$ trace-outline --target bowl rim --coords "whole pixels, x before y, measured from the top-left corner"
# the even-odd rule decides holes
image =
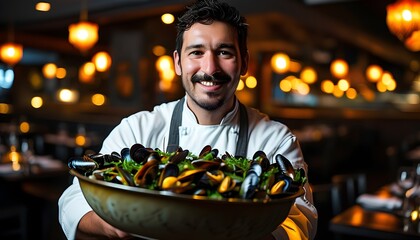
[[[226,198],[219,199],[202,196],[195,196],[187,194],[175,193],[171,191],[159,190],[155,190],[149,189],[133,186],[129,186],[117,183],[110,182],[93,179],[86,176],[78,172],[74,169],[70,169],[70,174],[76,177],[80,180],[105,187],[137,193],[166,197],[181,199],[194,200],[204,201],[218,203],[216,202],[225,203],[227,202],[232,203],[262,204],[260,203],[267,204],[271,203],[274,204],[281,202],[287,202],[295,199],[305,194],[305,189],[300,185],[298,191],[291,193],[284,193],[281,197],[277,198],[257,199]]]

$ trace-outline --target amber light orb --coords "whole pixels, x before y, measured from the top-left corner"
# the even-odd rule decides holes
[[[22,45],[11,42],[7,42],[0,47],[0,56],[1,60],[9,65],[13,65],[17,63],[22,59],[23,55],[23,47]]]
[[[387,11],[386,22],[388,27],[390,31],[402,41],[404,41],[411,36],[413,32],[419,30],[420,26],[420,2],[416,0],[399,0],[395,3],[387,5]]]
[[[103,72],[107,71],[110,67],[112,63],[112,61],[111,57],[107,52],[103,51],[97,53],[93,56],[92,61],[95,65],[97,71],[99,72]]]
[[[342,59],[336,59],[331,63],[330,70],[332,75],[337,78],[342,78],[346,76],[348,72],[348,65],[346,61]]]
[[[278,73],[285,73],[289,71],[290,67],[290,58],[287,54],[283,53],[277,53],[273,55],[271,59],[271,66],[274,71]]]
[[[85,21],[80,21],[80,22],[73,24],[70,25],[68,29],[69,29],[69,42],[77,48],[83,52],[87,51],[88,50],[94,46],[98,40],[98,26],[97,24]]]
[[[56,76],[57,68],[56,64],[52,63],[48,63],[44,65],[42,69],[42,72],[45,78],[51,79],[55,77]]]

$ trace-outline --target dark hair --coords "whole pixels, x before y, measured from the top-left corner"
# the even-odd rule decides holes
[[[210,24],[216,21],[220,21],[228,24],[232,26],[236,29],[238,36],[239,46],[241,57],[242,62],[244,62],[244,59],[247,54],[247,40],[248,26],[244,17],[240,15],[239,11],[235,8],[224,2],[220,2],[217,0],[199,0],[191,5],[187,6],[187,10],[182,16],[178,18],[177,29],[176,45],[176,49],[179,55],[181,55],[181,50],[183,43],[183,36],[184,32],[190,28],[193,24],[197,23],[206,24]]]

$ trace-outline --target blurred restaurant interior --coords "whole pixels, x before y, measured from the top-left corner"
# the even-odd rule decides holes
[[[140,110],[151,110],[154,105],[182,97],[184,93],[180,80],[173,71],[172,54],[175,44],[175,26],[173,21],[191,0],[51,0],[39,2],[50,3],[49,11],[35,9],[37,1],[0,1],[0,160],[0,221],[3,226],[20,225],[21,215],[26,219],[16,233],[26,232],[22,239],[31,239],[34,235],[46,239],[64,239],[58,223],[57,202],[60,195],[70,182],[71,178],[66,165],[70,157],[99,151],[103,139],[122,118]],[[420,156],[407,156],[407,152],[420,146],[420,32],[416,39],[415,31],[420,29],[420,7],[416,7],[418,23],[411,23],[410,28],[394,22],[387,14],[387,7],[398,0],[260,0],[230,0],[245,16],[249,24],[249,37],[250,67],[237,89],[237,96],[245,104],[257,108],[289,126],[299,139],[306,161],[309,165],[309,179],[315,190],[329,187],[335,175],[361,173],[366,176],[366,191],[374,191],[380,186],[394,181],[399,166],[413,164]],[[79,22],[88,22],[97,33],[92,42],[85,45],[69,37],[70,25],[74,27]],[[318,206],[321,213],[328,212],[328,216],[320,217],[319,238],[329,235],[328,221],[332,216],[325,199],[321,198]],[[6,48],[17,53],[17,58],[6,52]],[[12,221],[6,217],[15,215],[19,217]]]

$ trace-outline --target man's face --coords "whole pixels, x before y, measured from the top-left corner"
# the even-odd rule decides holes
[[[246,72],[245,65],[241,61],[237,34],[232,26],[216,21],[209,25],[195,23],[191,28],[184,32],[181,53],[174,52],[174,57],[176,73],[181,76],[183,85],[189,97],[200,107],[209,110],[215,110],[233,98],[241,73]]]

